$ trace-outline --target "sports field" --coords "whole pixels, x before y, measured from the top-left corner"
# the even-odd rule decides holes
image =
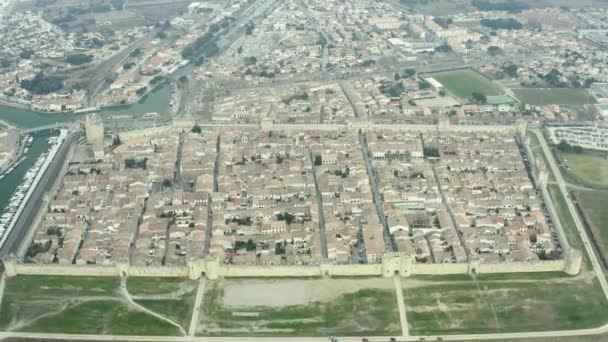
[[[438,81],[453,95],[462,99],[469,99],[475,92],[483,94],[487,96],[494,96],[501,95],[502,93],[499,88],[492,83],[492,82],[473,70],[454,70],[456,71],[451,71],[432,73],[427,75],[434,78]]]
[[[589,93],[584,89],[564,88],[518,88],[512,90],[515,95],[522,103],[532,105],[547,105],[551,104],[562,105],[579,105],[596,103]]]

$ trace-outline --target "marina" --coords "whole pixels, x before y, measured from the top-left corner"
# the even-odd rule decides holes
[[[10,226],[27,197],[28,192],[30,191],[40,173],[44,171],[44,166],[45,162],[49,157],[49,152],[58,142],[57,131],[45,131],[33,134],[28,140],[30,145],[28,153],[22,159],[22,161],[5,172],[0,179],[0,239],[2,238]]]

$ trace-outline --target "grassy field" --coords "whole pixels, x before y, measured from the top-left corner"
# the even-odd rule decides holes
[[[561,160],[565,161],[565,164],[571,168],[565,172],[570,174],[574,177],[576,182],[582,185],[597,188],[608,188],[608,161],[605,154],[586,152],[580,154],[572,153],[567,153],[557,152]]]
[[[476,72],[471,70],[457,70],[453,71],[440,72],[429,74],[429,76],[434,78],[442,84],[452,94],[462,99],[469,99],[475,91],[488,96],[493,96],[500,95],[501,91],[491,82]]]
[[[118,277],[39,276],[18,276],[7,280],[6,286],[0,310],[0,329],[5,330],[57,333],[125,334],[154,335],[176,335],[180,332],[173,326],[128,305],[119,293],[120,283]]]
[[[580,235],[578,231],[574,220],[567,206],[566,200],[559,188],[557,184],[549,184],[547,188],[564,231],[567,239],[571,247],[576,249],[582,252],[584,256],[585,266],[590,267],[589,260]]]
[[[129,292],[137,303],[153,311],[161,314],[173,320],[178,323],[187,330],[190,320],[194,303],[194,299],[199,281],[194,281],[182,278],[164,278],[142,277],[133,277],[128,279],[127,286]]]
[[[509,282],[480,280],[477,285],[474,281],[437,285],[424,285],[412,288],[404,288],[404,298],[411,334],[442,334],[514,332],[589,328],[599,326],[608,321],[608,305],[596,280],[571,278],[554,280]]]
[[[287,336],[369,335],[400,335],[399,317],[394,289],[369,288],[341,294],[328,301],[314,301],[300,305],[280,305],[230,306],[225,303],[225,286],[235,281],[229,279],[209,284],[205,293],[200,326],[202,330],[202,335]],[[333,280],[331,285],[341,289],[340,284],[361,280],[337,280]],[[281,294],[279,290],[276,296],[289,295],[289,293]],[[302,280],[308,283],[312,280]],[[252,291],[251,296],[257,296]]]
[[[607,207],[608,199],[608,191],[577,191],[575,194],[593,233],[593,236],[602,250],[603,256],[608,256],[608,211]]]
[[[186,289],[194,289],[198,284],[198,282],[182,278],[166,278],[144,277],[129,277],[127,284],[127,288],[132,295],[162,295]]]
[[[70,306],[57,315],[52,315],[40,318],[23,330],[34,332],[57,333],[111,334],[156,335],[177,335],[179,334],[176,328],[170,324],[141,312],[130,310],[120,301],[98,300],[100,301],[88,301],[74,306]]]
[[[521,280],[547,280],[565,278],[569,278],[570,276],[562,272],[540,272],[536,273],[511,273],[489,274],[480,274],[476,276],[477,279],[483,281],[498,281]],[[449,275],[415,275],[410,279],[425,281],[443,281],[456,282],[460,281],[467,282],[473,279],[470,274],[453,274]]]
[[[512,89],[517,98],[523,103],[533,105],[547,105],[551,104],[564,105],[576,105],[591,104],[595,102],[585,89],[557,88],[548,88],[544,89],[536,88],[520,88],[516,89]]]

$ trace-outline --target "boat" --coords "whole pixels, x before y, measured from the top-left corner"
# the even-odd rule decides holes
[[[143,118],[157,118],[159,116],[158,113],[154,112],[149,112],[151,113],[145,113],[147,114],[143,115]]]

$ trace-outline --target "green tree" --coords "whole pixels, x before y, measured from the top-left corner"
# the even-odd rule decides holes
[[[503,53],[503,51],[500,47],[496,46],[491,46],[487,48],[487,53],[491,56],[497,56]]]
[[[62,77],[54,76],[47,76],[42,73],[38,73],[33,79],[29,80],[25,80],[21,81],[20,86],[25,89],[35,94],[48,94],[59,90],[63,88],[63,83],[64,79]]]
[[[141,53],[141,49],[137,48],[136,48],[128,55],[131,57],[135,57],[140,56],[142,52]]]
[[[487,103],[487,97],[483,93],[477,92],[473,92],[472,94],[472,98],[475,103],[483,104]]]
[[[315,166],[319,166],[322,165],[322,156],[320,155],[316,155],[314,158],[314,164]]]
[[[74,55],[70,55],[65,58],[65,62],[72,65],[79,65],[83,64],[88,63],[93,60],[93,56],[92,55],[82,54],[72,54]]]
[[[34,53],[34,51],[30,49],[28,49],[21,51],[21,53],[19,55],[20,58],[27,59],[31,58],[31,57]]]
[[[182,58],[187,59],[191,58],[193,56],[194,52],[193,48],[191,46],[187,46],[182,49],[181,54]]]
[[[435,52],[446,53],[452,52],[453,51],[451,46],[445,43],[435,48]]]

